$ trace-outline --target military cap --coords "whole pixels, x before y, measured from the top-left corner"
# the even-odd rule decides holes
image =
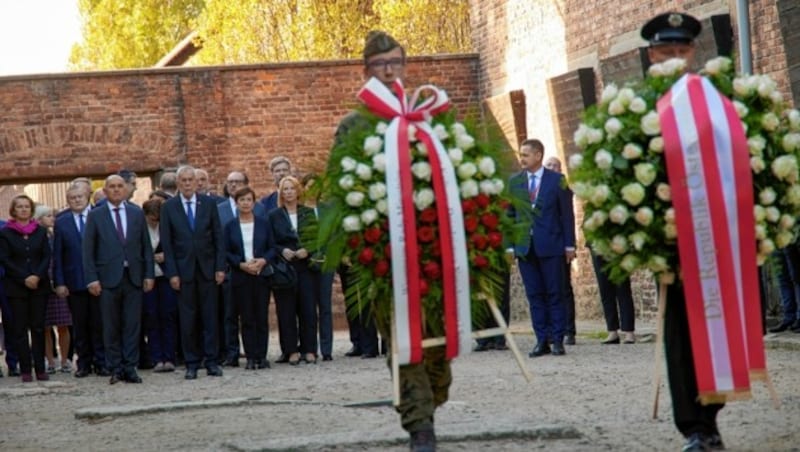
[[[676,12],[669,12],[658,15],[647,22],[641,29],[641,37],[650,42],[650,46],[679,43],[691,43],[700,34],[702,27],[700,22],[692,16],[687,14]]]

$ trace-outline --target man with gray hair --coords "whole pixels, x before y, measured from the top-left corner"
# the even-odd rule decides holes
[[[284,156],[277,156],[270,161],[269,166],[270,171],[273,177],[273,181],[277,189],[280,182],[283,177],[290,175],[292,167],[290,160]],[[265,212],[269,213],[273,209],[277,207],[278,192],[275,190],[269,195],[262,198],[259,202],[265,207]]]
[[[185,379],[196,380],[198,368],[203,361],[209,376],[222,376],[222,369],[218,366],[219,342],[217,285],[222,284],[225,274],[225,251],[221,225],[216,204],[210,197],[197,193],[197,184],[194,167],[184,165],[176,172],[179,193],[163,204],[160,217],[160,236],[164,254],[165,274],[174,290],[178,291],[178,303],[181,340],[186,367]],[[202,342],[202,351],[197,347]]]

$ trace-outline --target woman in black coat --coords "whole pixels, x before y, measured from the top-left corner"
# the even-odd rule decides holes
[[[236,203],[238,215],[234,220],[228,222],[225,227],[225,237],[227,262],[231,269],[232,298],[236,303],[237,313],[241,320],[242,340],[247,361],[245,368],[251,370],[271,367],[267,358],[269,332],[268,323],[268,301],[269,286],[266,269],[277,255],[273,247],[270,223],[266,219],[254,214],[253,210],[257,199],[253,190],[245,186],[232,195]]]
[[[283,356],[290,364],[297,365],[301,358],[308,363],[316,363],[317,343],[317,324],[316,297],[319,292],[320,273],[308,266],[315,251],[302,241],[307,231],[316,231],[317,221],[314,209],[302,205],[303,187],[295,177],[287,176],[280,180],[278,191],[278,207],[269,212],[268,219],[271,225],[275,250],[278,255],[293,266],[297,275],[297,286],[286,288],[273,288],[275,296],[279,323],[280,339]],[[298,352],[298,323],[300,348]]]
[[[34,201],[26,195],[19,195],[12,199],[9,213],[12,219],[0,230],[0,261],[5,268],[3,281],[12,313],[12,337],[18,353],[22,382],[32,382],[32,367],[36,374],[37,380],[48,380],[44,359],[44,328],[47,297],[51,289],[48,274],[51,256],[51,250],[46,229],[33,220],[35,205]],[[27,338],[30,331],[31,345]],[[31,350],[33,355],[33,364],[31,360]]]

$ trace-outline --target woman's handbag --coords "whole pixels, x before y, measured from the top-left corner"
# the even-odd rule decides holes
[[[297,283],[297,275],[293,265],[280,258],[264,267],[261,274],[266,276],[272,288],[276,288],[278,289],[295,287]]]

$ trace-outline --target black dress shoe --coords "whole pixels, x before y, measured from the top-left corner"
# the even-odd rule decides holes
[[[248,370],[254,370],[256,369],[256,365],[254,361],[255,360],[248,359],[246,362],[245,369]]]
[[[570,334],[569,335],[565,335],[564,340],[564,344],[567,345],[574,345],[576,344],[576,340],[574,335]]]
[[[21,375],[19,370],[18,367],[15,366],[15,367],[9,369],[9,374],[8,372],[9,377],[18,377]]]
[[[95,371],[96,375],[99,376],[110,376],[111,374],[111,372],[107,369],[103,367],[99,368],[96,368]]]
[[[791,331],[795,332],[796,333],[800,333],[800,320],[797,320],[791,327]]]
[[[191,368],[187,368],[185,373],[185,377],[184,378],[188,380],[193,380],[197,378],[197,369]]]
[[[559,342],[554,342],[552,345],[552,355],[558,356],[563,355],[565,354],[565,350],[563,344]]]
[[[238,357],[229,357],[225,359],[224,359],[221,364],[224,367],[239,367],[239,362]]]
[[[208,367],[207,368],[207,375],[210,376],[219,377],[223,376],[223,372],[221,368],[218,366],[210,366]]]
[[[494,345],[494,350],[503,351],[508,350],[508,347],[505,342],[496,342]]]
[[[473,349],[474,352],[482,352],[490,350],[490,344],[487,342],[478,342]]]
[[[125,374],[124,379],[126,382],[131,383],[138,384],[142,383],[142,380],[140,376],[135,372],[132,372]]]
[[[88,376],[90,372],[89,371],[88,369],[82,368],[84,369],[79,369],[74,373],[74,377],[77,378],[84,378]]]
[[[114,374],[110,377],[109,384],[112,385],[113,385],[119,382],[124,381],[124,377],[122,375]]]
[[[725,450],[725,446],[720,435],[717,432],[716,434],[712,434],[709,439],[708,443],[711,450]]]
[[[324,354],[322,358],[323,361],[331,361],[333,360],[332,356],[328,354]]]
[[[701,433],[694,433],[688,437],[687,441],[682,448],[682,452],[705,452],[710,450],[709,440],[709,436]]]
[[[621,337],[617,336],[613,338],[608,338],[605,340],[600,343],[604,345],[615,344],[620,344],[620,338]]]
[[[547,354],[551,353],[550,345],[546,342],[541,342],[536,345],[528,355],[530,357],[538,357]]]
[[[360,356],[363,354],[361,350],[360,349],[356,347],[352,347],[349,351],[345,353],[345,356],[350,357],[355,357]]]
[[[360,357],[363,359],[370,359],[377,358],[377,353],[365,353]]]
[[[268,360],[258,360],[256,363],[256,369],[260,369],[271,368],[270,364]]]

